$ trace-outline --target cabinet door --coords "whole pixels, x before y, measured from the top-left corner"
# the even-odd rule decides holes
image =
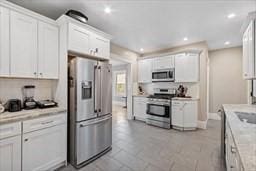
[[[184,103],[181,101],[172,101],[172,125],[174,126],[183,127],[183,108],[182,110]]]
[[[197,54],[188,53],[187,55],[185,54],[180,54],[175,56],[175,82],[198,82],[199,80],[199,55]]]
[[[16,136],[9,138],[0,140],[0,170],[3,171],[20,171],[21,169],[21,136]]]
[[[251,79],[256,77],[255,74],[255,66],[256,62],[255,57],[255,50],[254,52],[255,45],[254,40],[255,42],[255,21],[251,21],[246,30],[244,33],[243,38],[243,75],[244,79]]]
[[[39,23],[38,34],[39,40],[39,44],[38,49],[39,47],[38,67],[38,74],[39,72],[38,78],[58,79],[59,63],[59,42],[58,37],[59,39],[58,32],[58,27],[46,23],[40,22]]]
[[[29,133],[24,134],[23,137],[23,143],[22,164],[22,170],[26,171],[39,170],[49,170],[49,169],[66,160],[66,125],[64,124],[36,131]]]
[[[183,115],[184,119],[183,120],[183,124],[185,128],[196,128],[197,126],[197,118],[198,112],[197,101],[185,101],[183,107]]]
[[[90,39],[91,43],[91,50],[94,52],[92,52],[94,56],[100,57],[105,59],[109,59],[110,57],[110,40],[103,38],[103,37],[96,34],[93,34],[91,41]]]
[[[171,55],[171,56],[158,57],[154,59],[153,66],[153,70],[167,69],[174,68],[174,56]]]
[[[11,76],[18,77],[36,77],[37,73],[37,21],[31,17],[12,11],[11,10],[10,23],[10,27],[11,55],[11,64],[10,62],[11,70]]]
[[[71,23],[69,25],[69,32],[68,49],[71,51],[84,54],[90,54],[90,37],[92,34],[92,33],[83,28]]]
[[[143,60],[139,60],[138,63],[138,82],[141,83],[151,83],[152,81],[152,59],[145,59]]]
[[[145,121],[146,119],[147,113],[146,115],[147,105],[147,98],[141,97],[134,97],[133,104],[133,113],[136,119],[139,120]]]
[[[9,10],[5,8],[1,7],[0,8],[0,76],[9,76],[9,61],[10,57],[9,50]]]

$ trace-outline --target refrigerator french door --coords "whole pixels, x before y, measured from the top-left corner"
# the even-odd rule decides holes
[[[69,132],[69,151],[70,163],[77,168],[79,168],[93,160],[111,148],[112,140],[112,71],[111,66],[106,62],[102,62],[95,60],[77,57],[69,61]]]

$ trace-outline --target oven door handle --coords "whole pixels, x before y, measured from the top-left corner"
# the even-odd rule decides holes
[[[152,105],[161,106],[165,106],[169,107],[171,105],[169,104],[158,104],[147,102],[148,105]]]

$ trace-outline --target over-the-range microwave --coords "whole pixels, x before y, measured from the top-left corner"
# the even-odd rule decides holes
[[[155,70],[152,71],[152,82],[174,82],[174,75],[175,69],[173,68],[169,69]]]

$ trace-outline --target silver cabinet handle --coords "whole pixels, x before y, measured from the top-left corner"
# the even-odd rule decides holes
[[[53,122],[53,119],[52,121],[42,122],[41,124],[43,125],[48,124]]]

